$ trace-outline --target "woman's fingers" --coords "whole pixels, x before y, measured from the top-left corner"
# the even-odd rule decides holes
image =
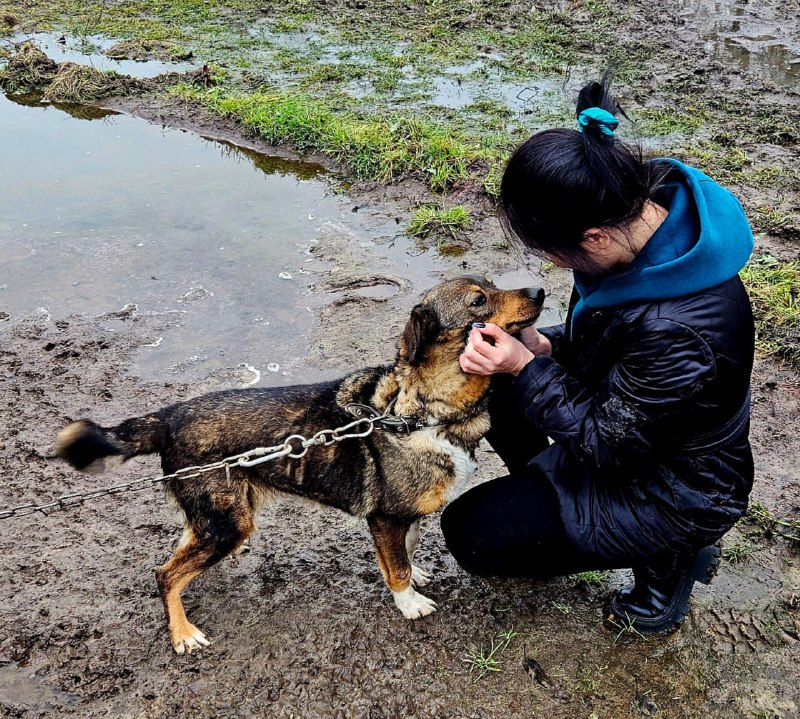
[[[485,340],[482,333],[487,328],[485,328],[471,330],[468,342],[468,347],[472,347],[479,354],[486,357],[492,357],[496,352],[496,346],[490,343]]]
[[[462,370],[469,373],[478,374],[489,374],[493,373],[493,363],[478,352],[473,346],[468,344],[459,359]]]
[[[496,325],[487,323],[484,327],[474,328],[470,332],[467,343],[460,359],[461,368],[466,372],[476,374],[487,375],[503,372],[509,372],[516,375],[534,356],[524,345]],[[487,341],[486,337],[493,339],[494,343]]]

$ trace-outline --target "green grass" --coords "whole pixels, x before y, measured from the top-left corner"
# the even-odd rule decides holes
[[[720,136],[717,140],[702,141],[689,146],[682,154],[687,155],[689,162],[723,185],[735,185],[748,186],[759,190],[794,191],[800,187],[800,172],[796,169],[781,165],[769,165],[755,167],[745,151],[736,145],[734,139]]]
[[[602,685],[601,679],[603,675],[608,669],[608,665],[602,665],[596,664],[593,668],[584,670],[574,686],[581,699],[585,702],[600,692]]]
[[[794,327],[800,327],[800,261],[781,262],[771,255],[765,254],[752,260],[741,272],[742,278],[747,285],[757,318],[761,321]]]
[[[637,629],[635,618],[631,618],[626,612],[624,617],[619,617],[612,615],[605,620],[606,625],[617,632],[614,638],[614,644],[628,644],[638,639],[645,640],[648,638]]]
[[[722,557],[732,564],[737,565],[745,562],[756,552],[761,548],[759,545],[746,541],[740,542],[731,542],[724,545],[722,551]]]
[[[682,110],[671,107],[667,109],[655,108],[646,108],[631,114],[637,133],[643,136],[656,137],[675,135],[690,135],[704,125],[703,111],[693,106]]]
[[[427,237],[433,235],[449,234],[454,240],[457,236],[457,232],[466,228],[469,224],[470,214],[468,209],[462,205],[447,208],[433,204],[427,204],[419,207],[415,213],[408,227],[408,234],[417,237]]]
[[[324,153],[348,166],[357,177],[389,182],[414,174],[426,177],[432,190],[441,191],[468,177],[470,164],[484,155],[475,143],[449,133],[440,126],[421,117],[410,117],[400,115],[363,119],[351,113],[334,112],[326,104],[304,95],[282,92],[230,96],[219,90],[206,91],[184,85],[174,91],[178,96],[199,101],[221,115],[235,118],[273,144],[287,144],[300,151],[313,149]]]
[[[571,613],[572,609],[567,603],[563,602],[551,601],[551,605],[558,611],[562,614],[567,615]]]
[[[736,524],[737,529],[748,538],[770,538],[778,536],[793,542],[800,542],[800,519],[789,516],[777,517],[760,501],[751,502],[745,515]]]
[[[474,674],[474,681],[476,682],[488,674],[501,671],[500,655],[507,649],[510,643],[518,634],[513,627],[502,632],[490,640],[490,644],[487,648],[483,643],[476,645],[472,645],[467,648],[467,653],[462,660],[469,668],[470,674]]]
[[[800,367],[800,261],[780,261],[768,254],[753,259],[741,272],[740,275],[748,290],[753,306],[756,321],[757,339],[757,347],[762,355],[777,355],[795,366]]]
[[[744,176],[743,172],[750,162],[744,150],[735,146],[709,141],[703,141],[687,148],[690,162],[696,167],[717,181],[723,184],[740,184]]]
[[[611,574],[610,571],[605,570],[603,571],[589,571],[580,573],[574,576],[580,581],[591,587],[594,586],[602,586],[607,582]]]
[[[781,236],[788,232],[793,232],[800,222],[800,218],[796,213],[783,210],[773,206],[762,205],[756,208],[751,214],[751,220],[754,231],[761,232],[776,236]]]

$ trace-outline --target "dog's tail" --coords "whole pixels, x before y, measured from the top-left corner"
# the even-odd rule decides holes
[[[73,422],[58,433],[56,443],[56,453],[76,469],[89,472],[102,472],[105,468],[105,458],[110,457],[118,457],[122,462],[133,456],[157,452],[164,446],[168,427],[155,414],[147,416],[129,419],[112,428],[104,428],[89,420],[85,419]]]

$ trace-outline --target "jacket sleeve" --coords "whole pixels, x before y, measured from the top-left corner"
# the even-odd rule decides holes
[[[656,318],[642,322],[625,339],[625,344],[619,348],[619,359],[595,390],[591,390],[565,371],[552,357],[538,357],[531,361],[516,379],[515,384],[522,407],[529,419],[556,442],[584,461],[590,461],[599,467],[624,465],[653,453],[654,449],[670,439],[664,432],[665,428],[681,427],[681,417],[688,418],[693,410],[693,397],[715,376],[715,360],[707,343],[689,327],[667,319]]]

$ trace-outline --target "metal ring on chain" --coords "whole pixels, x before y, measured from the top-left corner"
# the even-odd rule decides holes
[[[303,436],[298,434],[294,434],[287,437],[284,441],[284,446],[291,451],[286,455],[290,458],[301,458],[307,453],[309,445],[307,444],[308,440]],[[294,439],[299,440],[302,450],[300,453],[293,453],[293,448],[290,441]]]

